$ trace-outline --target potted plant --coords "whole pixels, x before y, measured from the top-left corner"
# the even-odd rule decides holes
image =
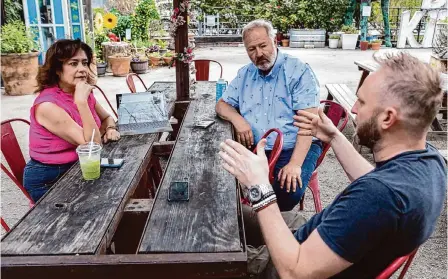
[[[341,30],[341,31],[345,33],[342,34],[342,48],[345,49],[353,49],[353,51],[356,47],[356,45],[358,38],[359,33],[358,31],[355,27],[351,26],[343,26]]]
[[[163,55],[163,59],[165,63],[166,64],[170,66],[171,65],[173,60],[174,54],[172,51],[168,51]]]
[[[110,64],[113,75],[121,77],[121,76],[125,76],[129,73],[130,67],[131,58],[132,58],[129,52],[128,46],[121,46],[117,48],[119,51],[112,55],[108,57],[108,60]]]
[[[341,36],[337,35],[332,34],[332,35],[329,36],[329,48],[334,49],[336,49],[338,47],[339,37]]]
[[[97,76],[104,76],[106,72],[107,64],[103,59],[102,51],[101,50],[97,50],[96,53],[96,62]]]
[[[161,56],[158,52],[152,52],[154,53],[150,53],[149,56],[151,63],[154,66],[158,66],[162,57]]]
[[[381,40],[373,40],[371,43],[371,49],[374,50],[379,50],[381,46],[382,42]]]
[[[13,21],[13,22],[3,25],[1,29],[1,73],[5,88],[5,93],[8,95],[17,95],[32,94],[37,88],[37,83],[36,78],[38,71],[38,45],[33,39],[33,35],[29,32],[21,21]]]
[[[138,53],[132,57],[130,66],[133,72],[139,74],[143,74],[147,72],[148,68],[148,60],[146,56]]]
[[[281,40],[283,48],[284,47],[289,47],[289,36],[287,35],[283,35],[283,39]]]
[[[157,43],[159,47],[160,47],[159,52],[162,56],[168,51],[167,46],[168,46],[168,42],[163,40],[158,40],[158,43]]]
[[[367,41],[361,41],[360,43],[360,47],[361,51],[365,51],[367,50],[369,46],[369,42]]]

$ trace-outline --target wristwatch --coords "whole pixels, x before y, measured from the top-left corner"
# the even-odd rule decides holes
[[[248,190],[248,197],[251,204],[256,204],[265,199],[273,195],[275,195],[275,193],[271,185],[269,184],[255,184],[257,185],[252,185]]]

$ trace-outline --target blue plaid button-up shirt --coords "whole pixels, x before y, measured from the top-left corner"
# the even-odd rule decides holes
[[[241,114],[248,122],[251,126],[254,137],[255,145],[267,131],[271,128],[279,128],[282,132],[284,136],[284,141],[283,150],[293,149],[295,146],[298,128],[293,125],[293,115],[299,110],[311,108],[315,108],[319,106],[319,86],[317,78],[309,65],[302,62],[298,59],[278,51],[278,55],[275,63],[271,71],[268,75],[264,76],[258,68],[252,63],[245,66],[239,70],[237,76],[229,85],[222,97],[223,101],[239,110]],[[276,135],[275,133],[267,138],[267,150],[271,150],[275,142]]]

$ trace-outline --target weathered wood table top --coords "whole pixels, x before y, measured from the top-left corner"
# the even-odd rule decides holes
[[[192,100],[186,114],[173,151],[160,186],[139,247],[139,253],[205,253],[242,252],[243,250],[238,220],[238,211],[237,184],[235,178],[223,169],[218,154],[220,142],[232,137],[232,128],[230,124],[217,118],[215,111],[215,82],[198,82],[196,89],[197,99]],[[170,183],[174,181],[189,181],[189,202],[169,202],[167,199]],[[208,119],[217,121],[207,129],[194,127],[194,121]]]
[[[87,181],[83,180],[79,164],[74,165],[20,221],[2,240],[2,256],[95,254],[102,253],[111,239],[122,210],[127,200],[137,185],[150,159],[151,146],[156,138],[156,134],[145,134],[147,135],[123,136],[118,142],[106,144],[102,152],[102,157],[117,158],[124,158],[124,165],[118,169],[102,169],[100,178],[93,181]]]

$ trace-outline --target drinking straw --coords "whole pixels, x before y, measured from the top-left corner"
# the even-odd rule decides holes
[[[95,128],[94,130],[93,128],[92,135],[90,143],[89,152],[88,158],[90,159],[93,146],[93,140],[95,132]]]

